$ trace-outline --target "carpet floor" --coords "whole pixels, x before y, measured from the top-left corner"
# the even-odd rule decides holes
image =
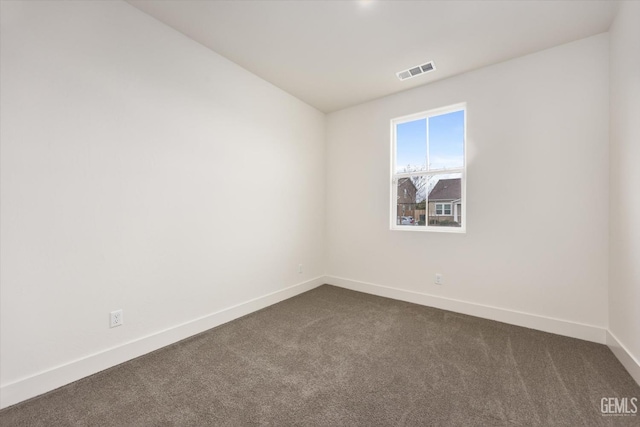
[[[180,342],[0,411],[0,426],[240,426],[249,425],[290,426],[561,426],[640,425],[640,416],[602,416],[600,406],[602,397],[640,397],[640,388],[606,346],[598,344],[324,285],[318,288]]]

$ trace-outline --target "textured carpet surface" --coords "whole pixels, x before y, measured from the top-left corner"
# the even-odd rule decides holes
[[[640,416],[608,417],[601,415],[600,404],[602,397],[640,397],[640,389],[606,346],[398,301],[367,295],[326,285],[188,339],[1,411],[0,426],[240,426],[244,425],[299,426],[497,426],[502,425],[545,426],[640,425]]]

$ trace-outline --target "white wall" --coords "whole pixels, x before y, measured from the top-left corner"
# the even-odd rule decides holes
[[[609,329],[615,338],[612,343],[616,354],[640,384],[640,163],[640,2],[622,2],[610,32],[610,59],[611,63],[610,134],[610,271],[609,298]],[[616,351],[621,346],[626,347],[626,352]],[[636,360],[629,360],[629,355]]]
[[[330,283],[448,308],[603,342],[607,321],[608,227],[608,34],[602,34],[330,114],[327,119],[327,271]],[[396,117],[467,101],[468,139],[467,234],[389,231],[390,119]],[[435,272],[444,274],[444,287],[432,284]],[[500,311],[474,304],[506,309]],[[536,315],[522,317],[518,312]]]
[[[125,3],[124,2],[2,2],[1,67],[1,327],[0,374],[2,407],[214,325],[222,318],[190,328],[183,324],[232,307],[226,318],[245,313],[233,306],[304,282],[308,289],[323,272],[324,182],[324,115]],[[108,329],[108,311],[124,308],[124,326]],[[266,305],[297,290],[276,294]],[[261,303],[252,302],[244,312],[259,308]],[[151,339],[158,331],[165,331],[163,339]],[[304,264],[304,274],[297,274],[298,263]],[[147,338],[145,346],[135,342]]]

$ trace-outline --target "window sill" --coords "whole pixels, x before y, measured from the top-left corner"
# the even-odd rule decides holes
[[[428,232],[445,233],[462,234],[466,234],[466,228],[462,227],[452,227],[416,226],[392,226],[389,231],[397,231],[420,232]]]

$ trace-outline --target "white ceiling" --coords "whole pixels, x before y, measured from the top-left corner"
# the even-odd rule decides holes
[[[324,112],[329,112],[488,65],[603,32],[608,30],[617,5],[611,1],[364,1],[272,1],[126,0],[131,4],[275,85]],[[436,71],[401,82],[394,73],[431,60],[435,61]]]

